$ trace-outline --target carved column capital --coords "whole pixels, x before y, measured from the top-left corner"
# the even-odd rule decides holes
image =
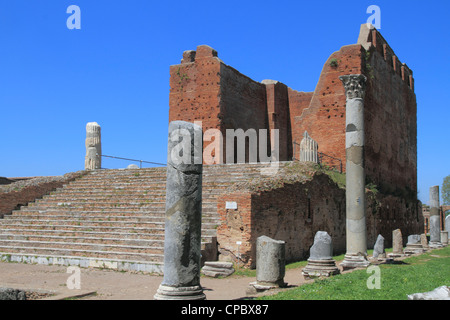
[[[352,99],[359,98],[363,99],[365,94],[366,86],[366,82],[367,78],[364,75],[360,74],[352,74],[350,75],[344,75],[339,77],[339,78],[343,83],[347,100]]]

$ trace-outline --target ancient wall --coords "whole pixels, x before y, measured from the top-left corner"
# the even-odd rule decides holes
[[[361,73],[361,67],[363,56],[363,48],[359,45],[349,45],[342,48],[330,56],[324,65],[310,103],[308,107],[304,109],[300,115],[294,117],[294,122],[292,135],[294,140],[300,142],[305,131],[318,143],[319,151],[332,157],[338,158],[343,162],[345,171],[345,108],[346,102],[345,91],[342,83],[339,79],[339,76],[347,74],[356,74]],[[330,165],[336,166],[340,163],[327,157],[324,161]]]
[[[379,32],[375,30],[370,31],[362,25],[358,42],[365,48],[364,65],[364,72],[368,80],[365,101],[365,147],[366,175],[370,181],[375,182],[384,192],[413,198],[417,195],[417,108],[412,71],[400,61]]]
[[[28,203],[33,202],[37,199],[41,198],[52,191],[62,187],[65,184],[83,175],[86,171],[80,171],[78,172],[65,174],[64,176],[52,177],[41,177],[20,181],[4,186],[0,186],[0,218],[7,214],[11,214],[13,210],[17,210],[22,206],[28,205]]]
[[[201,120],[204,132],[211,128],[221,130],[223,138],[223,162],[225,162],[226,144],[226,129],[241,129],[245,132],[249,129],[255,129],[259,135],[259,129],[267,129],[267,135],[270,136],[270,129],[280,129],[280,160],[288,160],[291,154],[290,121],[287,87],[280,83],[270,83],[266,84],[257,82],[242,74],[235,69],[223,63],[217,56],[217,52],[209,46],[203,45],[197,47],[196,51],[184,51],[181,64],[170,66],[170,75],[169,121],[180,120],[192,122]],[[204,149],[211,143],[205,140]]]
[[[286,261],[298,261],[308,258],[310,248],[313,243],[314,236],[317,231],[327,231],[333,239],[334,254],[345,253],[346,247],[345,219],[346,215],[346,206],[345,189],[341,188],[324,173],[314,173],[311,178],[293,183],[286,183],[266,191],[251,191],[247,189],[235,190],[218,198],[218,212],[221,219],[221,223],[217,230],[217,238],[221,259],[234,261],[250,267],[255,267],[256,247],[256,239],[260,236],[265,235],[277,240],[286,241]],[[423,233],[423,217],[418,207],[422,205],[416,201],[372,191],[367,188],[366,197],[366,213],[368,249],[373,248],[378,234],[382,234],[385,239],[385,246],[389,248],[392,244],[392,231],[398,228],[402,230],[405,246],[408,235]],[[226,209],[226,202],[236,202],[238,209]]]
[[[377,30],[370,30],[362,24],[357,44],[344,46],[330,56],[324,65],[314,92],[298,92],[277,81],[265,80],[260,83],[249,78],[223,63],[217,56],[217,52],[208,46],[199,46],[196,51],[185,52],[182,64],[171,67],[171,83],[170,120],[203,120],[205,129],[214,128],[221,129],[225,137],[225,129],[280,129],[280,160],[291,160],[305,131],[318,143],[319,151],[329,156],[322,159],[329,165],[338,167],[340,163],[331,156],[341,160],[345,172],[345,93],[339,75],[363,73],[368,78],[365,100],[365,153],[366,175],[369,181],[381,186],[383,191],[399,195],[415,197],[417,189],[417,133],[416,102],[412,72],[407,65],[401,62],[381,35]]]

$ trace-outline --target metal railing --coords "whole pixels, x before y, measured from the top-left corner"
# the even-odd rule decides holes
[[[337,160],[339,163],[339,172],[342,173],[343,171],[343,167],[342,160],[338,158],[332,156],[319,152],[318,151],[319,164],[323,165],[322,164],[324,156],[325,157],[332,158],[330,159]],[[335,166],[331,166],[329,167],[335,168]]]
[[[139,168],[142,168],[142,164],[145,163],[157,165],[166,166],[166,164],[154,162],[141,160],[135,159],[126,158],[113,156],[105,155],[101,155],[101,157],[113,158],[114,159],[124,160],[128,161],[139,162]]]
[[[299,146],[300,148],[300,144],[295,141],[293,143],[294,147],[293,145],[293,152],[292,161],[298,161],[301,159],[296,159],[295,156],[297,153],[297,147],[295,146]]]

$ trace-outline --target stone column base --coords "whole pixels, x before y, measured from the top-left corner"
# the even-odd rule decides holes
[[[428,245],[430,249],[444,248],[442,247],[444,247],[441,242],[433,242],[435,241],[431,242],[431,240]]]
[[[306,267],[302,270],[302,274],[305,279],[311,279],[319,277],[329,277],[333,275],[340,274],[340,271],[333,259],[325,260],[309,260],[308,258],[308,263]]]
[[[414,254],[419,254],[424,253],[424,250],[422,245],[420,244],[407,244],[407,245],[404,250],[404,254],[409,254],[407,255]]]
[[[264,282],[255,281],[250,283],[246,291],[247,294],[252,294],[262,292],[269,290],[283,288],[287,286],[287,284],[282,281],[278,283],[274,283]]]
[[[203,290],[201,286],[181,287],[173,287],[162,285],[160,285],[154,297],[155,300],[205,300],[206,296],[204,295]]]
[[[397,252],[395,253],[390,253],[389,252],[388,257],[393,259],[394,258],[399,258],[407,256],[403,253],[399,253]]]
[[[367,268],[370,264],[371,263],[367,260],[366,256],[357,254],[346,254],[344,259],[343,262],[339,265],[342,267],[343,271],[351,269],[360,268]]]

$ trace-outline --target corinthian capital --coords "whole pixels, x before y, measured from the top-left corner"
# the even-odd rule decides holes
[[[352,74],[350,75],[344,75],[339,77],[339,78],[343,83],[345,90],[347,100],[357,98],[364,98],[366,87],[366,78],[364,75],[360,74]]]

